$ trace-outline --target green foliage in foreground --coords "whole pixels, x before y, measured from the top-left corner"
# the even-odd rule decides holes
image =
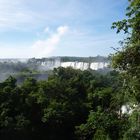
[[[18,139],[23,140],[27,139],[54,140],[76,140],[109,139],[115,140],[122,138],[124,133],[128,126],[127,121],[127,116],[120,113],[120,108],[123,103],[121,101],[118,97],[121,93],[121,86],[122,84],[118,72],[113,71],[105,75],[101,75],[94,71],[85,71],[75,70],[71,68],[59,68],[54,70],[52,74],[47,81],[37,81],[31,78],[26,79],[22,85],[16,85],[16,81],[13,77],[9,77],[6,81],[0,84],[0,139],[9,140],[14,140]]]
[[[125,139],[128,140],[139,140],[140,138],[140,0],[129,0],[129,7],[128,5],[126,14],[127,18],[121,21],[115,22],[112,27],[117,29],[117,33],[121,32],[119,31],[125,31],[123,32],[127,35],[125,39],[125,40],[122,41],[122,49],[116,52],[113,56],[112,60],[114,68],[116,68],[121,71],[121,74],[123,78],[124,83],[123,81],[124,98],[127,103],[128,104],[132,105],[133,109],[133,113],[130,115],[129,120],[129,128],[125,133]]]

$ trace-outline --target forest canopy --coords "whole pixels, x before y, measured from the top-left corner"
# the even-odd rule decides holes
[[[37,81],[31,78],[29,78],[20,86],[16,84],[16,79],[10,76],[7,80],[0,84],[0,138],[3,139],[52,139],[52,140],[59,139],[92,139],[93,137],[97,137],[97,133],[101,133],[102,137],[107,137],[113,139],[116,137],[116,139],[120,137],[125,123],[126,118],[121,115],[119,106],[122,104],[117,97],[120,93],[121,85],[120,78],[118,72],[112,71],[105,75],[102,75],[95,71],[87,71],[75,70],[71,68],[58,68],[53,70],[53,74],[49,77],[47,81]]]

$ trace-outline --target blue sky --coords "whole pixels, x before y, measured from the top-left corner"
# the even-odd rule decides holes
[[[111,30],[111,26],[112,22],[120,20],[124,18],[126,8],[128,3],[127,0],[0,0],[0,58],[23,58],[38,57],[61,56],[92,56],[101,55],[106,56],[113,52],[113,49],[110,47],[119,47],[118,41],[123,39],[123,34],[116,35],[115,30]]]

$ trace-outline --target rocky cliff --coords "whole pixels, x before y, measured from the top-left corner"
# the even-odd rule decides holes
[[[110,62],[108,58],[104,57],[99,57],[99,56],[97,57],[88,57],[90,58],[86,57],[58,57],[48,58],[36,59],[34,58],[29,60],[28,63],[35,64],[39,65],[39,69],[42,70],[51,70],[58,67],[71,67],[75,69],[85,70],[89,69],[96,70],[107,68],[109,67]]]

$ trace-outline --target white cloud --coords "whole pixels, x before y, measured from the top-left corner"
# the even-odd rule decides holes
[[[39,19],[39,15],[36,13],[32,11],[25,5],[23,0],[0,0],[0,29],[1,31],[5,31],[5,30],[9,31],[9,29],[16,29],[25,30],[25,29],[33,27],[34,25],[38,23]]]
[[[59,36],[63,35],[64,34],[68,31],[68,26],[61,26],[57,28],[57,32]]]
[[[48,33],[49,31],[49,27],[47,27],[44,29],[44,33]]]
[[[56,32],[52,33],[49,37],[43,40],[38,40],[33,43],[33,45],[29,46],[30,47],[18,45],[21,47],[18,47],[17,43],[16,46],[12,45],[0,44],[1,48],[0,46],[0,57],[3,58],[27,58],[36,57],[40,58],[42,57],[46,57],[50,56],[57,47],[61,41],[62,37],[69,31],[69,27],[67,26],[61,26],[56,29]]]
[[[60,26],[59,28],[58,26],[56,33],[53,34],[48,38],[44,40],[39,40],[35,42],[31,48],[31,51],[34,57],[46,57],[52,53],[55,49],[61,40],[61,37],[67,33],[68,31],[68,26]]]
[[[54,1],[48,0],[0,0],[0,31],[3,30],[15,29],[26,30],[31,30],[32,28],[37,29],[44,26],[47,23],[48,26],[56,26],[62,24],[68,24],[72,26],[79,26],[91,21],[94,23],[94,21],[99,20],[107,20],[110,16],[109,17],[110,13],[113,17],[115,12],[117,16],[117,12],[113,10],[116,5],[122,5],[123,1],[110,0],[100,1],[97,0],[91,1],[71,0],[67,2],[64,1],[66,0],[52,0]],[[46,31],[48,30],[46,27]],[[100,22],[99,25],[101,24]]]
[[[84,55],[89,54],[93,52],[97,52],[98,50],[96,46],[101,47],[111,45],[106,42],[111,42],[115,40],[115,38],[111,32],[106,29],[111,26],[112,20],[116,22],[115,18],[117,19],[120,15],[121,7],[124,7],[124,1],[108,0],[102,1],[94,0],[88,1],[74,0],[70,0],[66,3],[65,0],[29,0],[0,0],[0,43],[4,42],[2,45],[0,44],[0,57],[45,57],[49,55],[68,55],[79,55],[81,51]],[[59,25],[64,25],[67,24],[74,30],[68,31],[68,26],[61,26],[56,29],[56,31],[49,29],[51,28],[53,29]],[[65,37],[66,38],[61,41],[62,37],[69,31],[69,35]],[[33,42],[34,38],[36,33],[37,41]],[[111,33],[110,37],[106,37],[109,32]],[[83,50],[81,48],[82,46],[87,49]],[[43,30],[41,29],[47,25],[47,27]],[[3,31],[9,31],[3,34]],[[14,30],[18,28],[18,32]],[[87,46],[91,46],[89,50]],[[114,42],[112,44],[111,46],[114,46]],[[74,49],[79,48],[77,51]],[[111,38],[113,40],[108,40]]]

